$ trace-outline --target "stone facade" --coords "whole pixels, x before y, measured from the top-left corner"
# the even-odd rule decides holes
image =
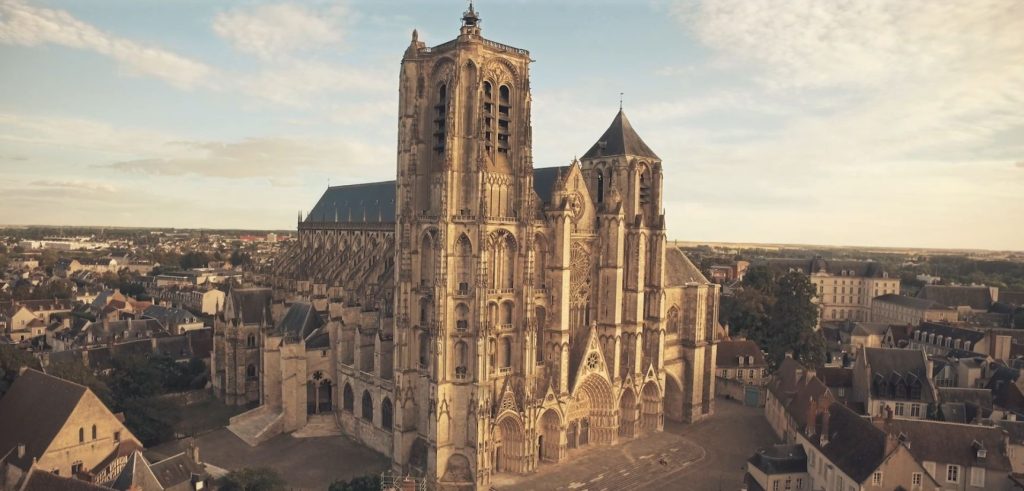
[[[319,392],[308,390],[291,397],[275,395],[293,390],[318,370],[338,388],[328,393],[343,432],[392,457],[394,471],[422,476],[444,488],[487,488],[495,473],[526,473],[564,460],[582,446],[610,444],[663,428],[664,417],[690,423],[713,414],[719,288],[706,280],[679,250],[666,248],[662,161],[639,137],[621,109],[597,144],[569,166],[533,169],[531,150],[529,52],[481,38],[478,15],[470,8],[457,39],[429,49],[414,33],[400,73],[397,181],[330,188],[298,227],[299,241],[281,256],[265,280],[274,287],[273,311],[280,331],[297,305],[310,305],[326,324],[295,337],[296,353],[269,355],[282,341],[267,336],[263,344],[264,404],[277,415],[265,418],[289,432],[302,422],[288,416]],[[311,356],[310,341],[319,333],[328,345],[325,357]],[[309,367],[322,358],[330,364],[316,370]]]

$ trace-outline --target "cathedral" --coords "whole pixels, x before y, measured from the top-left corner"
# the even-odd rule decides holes
[[[609,445],[663,429],[664,421],[695,422],[712,415],[719,292],[678,249],[668,247],[663,206],[663,162],[634,129],[621,108],[595,144],[569,166],[533,168],[529,51],[482,38],[479,15],[469,6],[456,39],[430,48],[414,33],[402,59],[399,83],[397,168],[395,181],[330,187],[298,226],[299,238],[261,279],[265,287],[231,292],[217,321],[212,379],[217,393],[229,403],[260,405],[232,419],[231,429],[251,443],[326,420],[345,434],[390,457],[395,473],[416,476],[440,488],[487,489],[497,473],[521,474],[568,460],[577,449],[590,445]]]

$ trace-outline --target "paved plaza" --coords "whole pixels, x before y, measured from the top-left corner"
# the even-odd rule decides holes
[[[332,481],[382,472],[390,467],[389,459],[345,437],[339,436],[296,438],[290,435],[280,435],[252,448],[224,427],[218,430],[198,437],[200,456],[207,463],[228,470],[266,466],[272,468],[282,475],[289,485],[289,489],[324,491]],[[187,444],[187,439],[155,447],[146,451],[146,456],[152,460],[169,456],[183,450]]]
[[[552,490],[589,491],[643,489],[670,489],[703,490],[740,489],[746,461],[757,448],[775,443],[775,438],[763,415],[763,409],[744,407],[734,401],[718,399],[716,403],[716,414],[711,420],[692,425],[667,422],[665,432],[643,437],[621,445],[606,447],[594,447],[570,454],[570,460],[558,465],[542,465],[536,473],[525,476],[500,475],[491,480],[493,487],[503,491]]]

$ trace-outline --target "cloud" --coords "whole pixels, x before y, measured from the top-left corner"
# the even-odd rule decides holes
[[[195,176],[221,178],[267,178],[273,186],[294,186],[297,182],[295,176],[314,171],[359,177],[375,175],[379,169],[374,163],[393,160],[393,155],[388,148],[359,141],[348,141],[334,138],[326,139],[273,137],[275,138],[251,138],[235,142],[181,141],[167,143],[163,156],[147,157],[116,162],[103,166],[114,170],[160,176]]]
[[[1024,160],[1016,162],[1016,167],[1023,169],[1024,169]]]
[[[110,183],[102,182],[79,180],[37,180],[29,183],[29,185],[34,187],[55,190],[64,190],[68,189],[112,193],[117,192],[118,188]]]
[[[341,93],[346,91],[383,92],[397,89],[397,79],[393,84],[381,83],[381,80],[391,80],[395,78],[371,70],[359,69],[339,64],[308,60],[289,60],[280,62],[256,75],[238,80],[238,86],[245,93],[276,104],[298,107],[309,107],[318,106],[318,96]]]
[[[347,11],[343,5],[335,4],[327,8],[316,11],[303,6],[290,4],[267,4],[244,9],[234,9],[217,15],[213,23],[214,32],[232,44],[236,49],[266,59],[272,59],[298,52],[326,46],[337,46],[344,37],[341,22]]]
[[[47,44],[54,44],[76,49],[94,52],[114,59],[130,74],[156,77],[166,81],[179,88],[191,88],[208,82],[212,69],[207,65],[159,48],[148,46],[104,32],[75,18],[65,11],[31,6],[17,0],[5,0],[0,3],[0,43],[25,46],[37,46]]]

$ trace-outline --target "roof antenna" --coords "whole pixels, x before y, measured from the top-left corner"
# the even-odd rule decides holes
[[[620,95],[619,108],[621,112],[623,108],[623,97],[624,93],[622,92],[620,92]]]

